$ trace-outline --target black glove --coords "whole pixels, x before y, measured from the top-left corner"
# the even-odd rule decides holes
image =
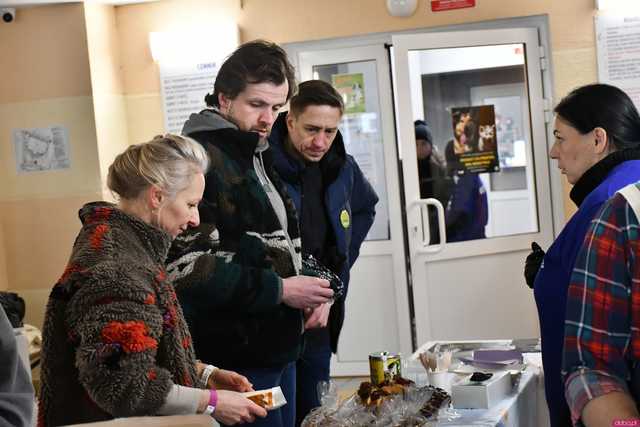
[[[536,242],[531,242],[531,248],[532,250],[525,260],[524,275],[526,283],[529,287],[529,288],[533,289],[536,276],[538,272],[544,257],[545,253],[542,249]]]

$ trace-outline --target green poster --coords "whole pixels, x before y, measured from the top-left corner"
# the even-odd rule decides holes
[[[332,84],[338,92],[342,96],[345,108],[345,113],[361,113],[366,111],[365,105],[364,84],[364,80],[363,73],[355,73],[351,74],[338,74],[332,75]]]

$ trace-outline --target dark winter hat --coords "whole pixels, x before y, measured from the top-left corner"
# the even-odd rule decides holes
[[[433,144],[432,134],[430,129],[425,122],[421,121],[415,121],[415,136],[416,140],[426,140],[428,143]]]

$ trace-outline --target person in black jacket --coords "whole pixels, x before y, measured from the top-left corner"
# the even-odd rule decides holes
[[[318,79],[300,83],[297,95],[291,98],[289,112],[280,114],[269,137],[275,168],[283,180],[300,216],[300,224],[303,254],[312,256],[340,277],[346,288],[349,281],[349,271],[357,259],[361,245],[373,223],[378,197],[352,156],[346,153],[342,136],[338,128],[344,109],[341,97],[331,85]],[[338,340],[345,313],[345,294],[333,303],[326,303],[306,313],[305,351],[297,363],[297,424],[301,423],[310,410],[320,405],[317,390],[318,382],[329,380],[331,352],[337,352]]]
[[[450,195],[450,189],[452,186],[452,178],[447,175],[446,164],[444,159],[437,150],[433,143],[433,137],[429,126],[422,120],[416,120],[414,124],[416,144],[416,154],[417,158],[420,196],[420,199],[435,198],[446,208]],[[428,209],[430,237],[430,244],[438,243],[440,241],[437,212],[433,206],[429,206]]]
[[[257,426],[293,426],[295,419],[295,389],[296,363],[302,351],[304,324],[303,310],[312,310],[329,301],[333,293],[327,280],[300,274],[302,264],[298,220],[293,203],[287,195],[283,184],[271,166],[267,138],[279,110],[292,95],[294,88],[293,70],[283,50],[275,44],[256,40],[240,46],[222,65],[216,78],[213,94],[204,97],[209,108],[197,114],[192,114],[182,132],[200,142],[208,151],[212,166],[207,174],[203,200],[199,208],[201,224],[175,241],[168,259],[168,267],[192,334],[196,355],[205,362],[235,370],[249,379],[255,390],[281,386],[288,404],[256,422]]]

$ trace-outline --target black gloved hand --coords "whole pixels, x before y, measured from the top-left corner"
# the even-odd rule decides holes
[[[542,249],[536,242],[531,242],[531,248],[532,250],[525,260],[524,275],[526,283],[529,287],[529,288],[533,289],[534,284],[536,276],[543,260],[545,253]]]

